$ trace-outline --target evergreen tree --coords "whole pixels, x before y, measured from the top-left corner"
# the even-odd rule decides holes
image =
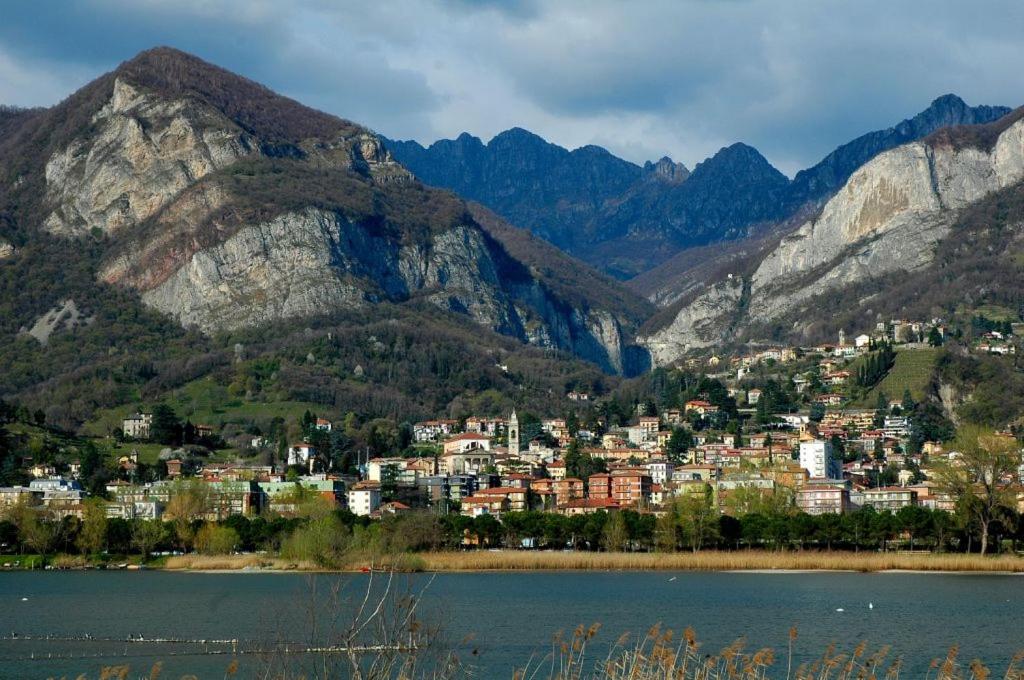
[[[155,406],[153,410],[153,416],[150,431],[150,439],[155,442],[172,446],[176,446],[182,444],[182,428],[181,424],[172,408],[162,403]]]

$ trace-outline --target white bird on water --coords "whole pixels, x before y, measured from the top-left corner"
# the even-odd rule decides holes
[[[838,608],[834,611],[839,612],[843,612],[846,611],[842,608]]]
[[[677,577],[674,576],[672,577],[667,581],[671,582],[675,581]]]
[[[869,609],[873,609],[873,602],[869,602]]]

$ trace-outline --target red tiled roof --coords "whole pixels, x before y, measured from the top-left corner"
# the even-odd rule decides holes
[[[458,441],[471,440],[490,440],[489,436],[473,433],[462,433],[449,438],[445,440],[445,443]]]

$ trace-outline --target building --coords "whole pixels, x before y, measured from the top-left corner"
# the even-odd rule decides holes
[[[639,418],[638,425],[648,439],[656,435],[660,428],[660,418],[644,416]]]
[[[811,515],[832,514],[841,514],[851,509],[849,490],[842,485],[820,484],[808,484],[796,491],[796,504],[801,511]]]
[[[481,417],[472,416],[466,419],[465,431],[492,436],[497,436],[506,431],[508,424],[504,418]]]
[[[474,433],[463,433],[452,437],[446,440],[443,445],[443,451],[445,455],[466,453],[472,451],[490,451],[491,447],[491,438],[487,436]]]
[[[590,497],[571,500],[564,504],[560,504],[558,508],[558,513],[568,516],[591,514],[597,512],[617,510],[619,506],[617,502],[609,498],[596,498]]]
[[[590,498],[601,499],[612,499],[612,479],[610,474],[606,473],[598,473],[588,477],[589,495]]]
[[[315,447],[308,443],[303,442],[294,444],[289,448],[287,462],[288,465],[308,466],[316,456],[317,452]]]
[[[656,459],[647,462],[646,467],[652,479],[652,484],[664,484],[671,480],[674,470],[674,466],[672,462],[666,459]]]
[[[368,516],[378,510],[381,504],[381,491],[379,483],[365,481],[354,484],[347,492],[347,501],[349,510],[353,513],[360,516]]]
[[[649,501],[652,487],[652,478],[645,468],[625,468],[624,469],[614,470],[611,474],[611,497],[622,507],[638,507]]]
[[[863,490],[863,506],[871,506],[877,510],[889,510],[894,512],[902,508],[917,504],[917,494],[915,490],[904,487],[881,487]]]
[[[146,414],[136,413],[129,416],[122,421],[122,430],[123,434],[126,438],[139,439],[148,439],[150,436],[153,417],[152,414]]]
[[[456,430],[458,423],[453,420],[431,420],[418,422],[413,425],[413,440],[421,443],[435,441],[443,437],[449,436]]]
[[[580,499],[584,497],[584,483],[581,479],[570,477],[565,478],[554,482],[552,486],[555,494],[556,504],[561,505],[572,500]]]
[[[520,430],[518,418],[515,410],[513,409],[508,422],[508,448],[509,454],[514,456],[519,454],[520,450]]]
[[[690,400],[685,403],[685,411],[688,412],[693,411],[702,416],[704,416],[718,411],[718,407],[705,400]]]
[[[469,474],[478,474],[495,466],[495,454],[486,449],[481,448],[477,449],[469,449],[463,452],[455,452],[446,454],[440,458],[438,470],[440,474],[454,475]]]
[[[811,478],[840,479],[842,475],[841,463],[835,455],[831,441],[813,438],[809,436],[801,439],[799,450],[799,459],[801,467],[807,470]]]

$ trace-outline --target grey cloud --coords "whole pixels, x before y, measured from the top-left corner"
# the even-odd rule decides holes
[[[4,73],[61,73],[54,86],[108,69],[146,47],[165,43],[188,50],[313,105],[367,125],[393,137],[414,137],[425,143],[466,130],[485,139],[510,126],[520,125],[567,147],[596,142],[637,162],[667,154],[692,165],[732,141],[747,141],[788,174],[817,160],[833,148],[868,130],[885,127],[919,111],[940,93],[955,92],[973,104],[1024,104],[1024,42],[1019,39],[1024,3],[994,0],[984,6],[947,0],[896,2],[885,0],[790,0],[784,3],[761,0],[647,0],[640,2],[537,0],[398,0],[382,3],[299,0],[293,3],[183,0],[74,0],[68,3],[8,3],[0,27],[0,78],[26,81]],[[8,97],[13,88],[0,82],[0,95]],[[45,97],[47,90],[37,88],[32,97]]]

